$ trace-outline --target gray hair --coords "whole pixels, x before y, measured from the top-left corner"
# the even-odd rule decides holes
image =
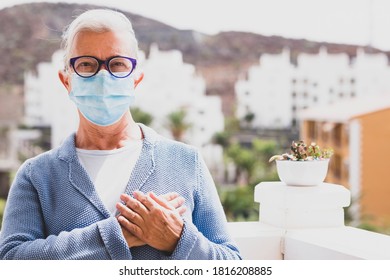
[[[107,9],[92,9],[94,10],[89,10],[81,14],[72,21],[65,30],[62,36],[62,47],[65,51],[64,57],[65,69],[68,67],[71,51],[75,37],[79,33],[83,31],[90,31],[100,33],[109,31],[114,32],[124,32],[128,34],[128,39],[130,40],[132,48],[131,50],[135,58],[137,59],[138,53],[138,44],[131,22],[123,13]]]

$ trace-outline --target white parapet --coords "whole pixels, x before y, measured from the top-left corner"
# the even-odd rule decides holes
[[[390,236],[347,226],[344,225],[344,213],[343,208],[350,205],[350,191],[343,186],[326,183],[312,187],[300,187],[288,186],[280,182],[262,182],[255,187],[255,201],[260,203],[260,215],[259,222],[243,222],[229,223],[229,230],[236,241],[244,259],[262,259],[275,260],[279,259],[292,260],[352,260],[356,259],[373,260],[390,260]]]
[[[228,228],[239,248],[242,257],[246,260],[253,260],[257,259],[270,260],[283,260],[282,247],[282,238],[284,234],[284,230],[258,222],[228,222]]]
[[[313,260],[317,259],[326,260],[358,259],[371,260],[390,260],[390,236],[347,226],[345,227],[297,230],[289,230],[284,237],[284,247],[282,248],[285,260]]]
[[[262,182],[255,187],[255,201],[260,203],[260,222],[284,229],[299,229],[333,227],[344,226],[344,208],[350,205],[350,192],[344,186],[326,183],[316,186],[307,187],[297,186],[288,186],[281,182]]]

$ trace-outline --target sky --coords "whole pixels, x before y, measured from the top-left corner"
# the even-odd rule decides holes
[[[291,38],[306,39],[310,40],[363,45],[371,45],[383,50],[390,50],[390,0],[384,0],[191,0],[110,0],[83,0],[79,1],[64,0],[60,2],[79,3],[87,3],[118,8],[124,10],[154,19],[180,29],[190,29],[209,34],[215,34],[222,31],[241,31],[257,33],[268,36],[275,35]],[[22,3],[43,1],[9,0],[1,0],[0,9]],[[44,2],[59,2],[54,0],[47,0]]]

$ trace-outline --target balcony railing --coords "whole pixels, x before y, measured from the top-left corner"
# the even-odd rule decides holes
[[[237,242],[244,259],[283,260],[310,260],[317,259],[328,260],[351,259],[390,260],[390,236],[351,227],[344,225],[344,208],[350,205],[350,192],[343,186],[325,183],[314,187],[293,187],[287,186],[280,182],[262,182],[255,188],[255,201],[260,203],[260,209],[259,222],[233,222],[228,224],[233,236]]]

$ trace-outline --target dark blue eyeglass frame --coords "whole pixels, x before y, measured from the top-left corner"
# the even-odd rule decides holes
[[[93,56],[80,56],[76,57],[70,58],[70,64],[77,75],[84,78],[89,78],[95,76],[100,70],[102,65],[105,65],[109,73],[113,76],[117,78],[125,78],[129,76],[134,70],[135,69],[137,64],[137,60],[136,59],[124,56],[114,56],[109,58],[105,60],[102,60]],[[75,62],[80,58],[91,58],[95,59],[98,63],[98,66],[95,73],[87,76],[79,74],[75,68]],[[132,65],[132,69],[131,70],[127,75],[123,76],[118,76],[111,72],[109,65],[110,61],[117,58],[122,58],[126,59],[130,61]]]

